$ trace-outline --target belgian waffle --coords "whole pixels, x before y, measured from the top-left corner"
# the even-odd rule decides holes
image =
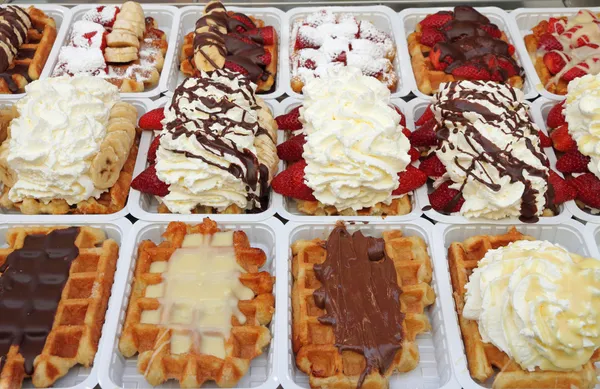
[[[35,350],[30,342],[22,354],[21,344],[11,344],[7,354],[2,355],[0,385],[4,389],[20,389],[24,377],[31,375],[33,383],[36,387],[48,387],[68,372],[70,368],[78,364],[88,367],[93,363],[97,350],[111,289],[119,251],[119,246],[114,240],[108,239],[103,231],[95,228],[87,227],[34,227],[32,228],[13,228],[8,231],[6,238],[9,247],[0,249],[0,277],[10,277],[10,266],[18,266],[8,257],[24,247],[27,239],[38,238],[34,235],[56,234],[58,230],[72,235],[73,240],[68,242],[79,249],[65,274],[64,287],[57,295],[59,299],[54,308],[55,315],[49,325],[39,346],[39,353],[32,354]],[[53,248],[62,248],[56,235],[45,237],[47,250]],[[39,326],[33,330],[40,332],[39,327],[43,327],[42,321],[49,316],[36,316],[32,311],[33,322]],[[8,321],[9,315],[4,312],[0,317],[0,323]],[[33,373],[27,373],[29,363],[33,363]],[[0,299],[0,310],[8,309]],[[27,324],[32,324],[26,321],[22,325],[27,335]],[[11,317],[16,317],[20,312],[12,312]],[[38,285],[39,290],[49,285]]]
[[[233,236],[233,245],[237,262],[246,271],[240,275],[239,280],[245,286],[251,289],[255,297],[249,300],[240,300],[237,306],[246,318],[245,325],[232,315],[231,335],[225,342],[225,358],[200,353],[196,346],[190,346],[186,352],[173,353],[171,347],[173,337],[177,336],[177,332],[168,326],[141,322],[144,311],[158,309],[161,303],[158,299],[146,296],[150,286],[163,282],[162,273],[151,272],[152,264],[162,260],[167,266],[174,252],[182,245],[187,234],[200,234],[211,237],[220,230],[214,221],[205,218],[202,224],[190,226],[180,222],[170,222],[163,236],[165,240],[157,245],[151,241],[141,242],[138,249],[138,257],[134,275],[135,279],[123,330],[119,343],[119,348],[124,357],[131,357],[138,353],[138,370],[151,385],[158,385],[169,379],[178,380],[181,387],[199,387],[206,381],[214,381],[221,387],[232,387],[247,373],[252,359],[260,355],[271,340],[271,335],[267,325],[271,322],[274,309],[273,283],[275,279],[267,272],[258,270],[266,262],[266,255],[262,250],[251,247],[246,234],[242,231],[234,231]]]
[[[465,304],[466,285],[471,274],[488,250],[502,247],[519,240],[534,240],[531,236],[524,235],[513,227],[505,234],[492,236],[484,235],[471,237],[462,242],[453,242],[448,249],[448,259],[454,298],[455,302],[470,373],[473,378],[483,383],[494,376],[493,389],[524,388],[543,388],[566,389],[574,388],[587,389],[594,388],[596,381],[596,373],[593,362],[589,362],[579,371],[566,372],[546,371],[537,370],[532,372],[522,370],[518,364],[504,353],[490,343],[483,342],[476,321],[465,319],[462,315],[462,311]]]
[[[206,6],[202,16],[196,23],[196,29],[185,35],[180,55],[180,71],[187,76],[198,77],[201,71],[210,71],[216,68],[228,68],[233,71],[238,71],[248,75],[257,86],[257,92],[268,92],[274,86],[278,60],[278,46],[277,35],[272,27],[265,27],[264,21],[254,17],[226,10],[224,6],[218,1],[211,1]],[[261,29],[269,29],[272,33],[272,42],[265,42],[261,33]],[[197,35],[207,36],[207,42],[203,44],[198,43]],[[257,57],[270,56],[270,61],[266,63]],[[247,69],[248,62],[257,62],[251,66],[255,69]],[[240,62],[235,58],[244,57]],[[241,19],[245,22],[235,22]],[[219,15],[215,19],[214,14]]]
[[[401,197],[393,199],[389,205],[382,203],[375,204],[373,207],[366,208],[356,211],[352,209],[346,209],[340,212],[333,206],[329,206],[317,201],[310,201],[294,199],[297,205],[298,210],[304,214],[322,216],[334,216],[338,215],[345,216],[379,216],[383,215],[390,216],[397,216],[409,214],[412,210],[412,206],[409,194]]]
[[[55,20],[40,10],[31,5],[27,10],[32,26],[27,31],[26,41],[19,47],[17,53],[9,67],[5,72],[0,74],[0,94],[23,93],[26,85],[32,81],[39,78],[50,53],[56,38],[57,32]]]
[[[315,274],[314,266],[325,262],[327,255],[326,242],[320,239],[295,241],[292,245],[292,273],[294,281],[292,289],[292,344],[298,368],[309,376],[309,381],[312,388],[322,388],[355,389],[365,365],[365,359],[363,355],[350,351],[340,352],[335,345],[336,341],[332,326],[323,324],[317,319],[327,312],[317,306],[313,293],[322,286]],[[389,378],[394,371],[407,372],[415,369],[419,362],[419,354],[415,338],[420,333],[428,331],[432,328],[424,309],[435,301],[435,296],[430,284],[432,276],[432,267],[425,242],[419,237],[405,237],[400,230],[391,230],[383,233],[386,254],[392,261],[397,273],[397,282],[402,291],[400,298],[401,311],[404,315],[402,326],[402,345],[388,370],[383,375],[374,369],[365,378],[362,387],[369,388],[387,388]]]

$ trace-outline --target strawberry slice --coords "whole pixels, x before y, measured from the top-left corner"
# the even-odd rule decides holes
[[[234,62],[225,60],[224,67],[225,68],[235,73],[238,73],[246,76],[250,73],[247,70],[240,65]]]
[[[408,154],[410,155],[411,159],[411,163],[416,161],[419,159],[420,155],[419,151],[416,148],[412,147],[409,150]]]
[[[575,188],[567,181],[561,177],[555,172],[551,169],[549,172],[548,184],[552,187],[554,193],[553,204],[558,205],[576,198],[577,192]]]
[[[576,142],[572,138],[568,132],[568,125],[566,123],[555,129],[550,135],[551,140],[552,138],[553,145],[556,150],[565,152],[576,149]]]
[[[499,39],[501,38],[502,34],[501,30],[494,24],[480,24],[479,27],[483,30],[489,35],[494,38]]]
[[[410,140],[411,136],[412,136],[412,132],[407,128],[406,127],[402,129],[402,133]]]
[[[162,126],[161,122],[164,118],[164,109],[163,107],[157,108],[150,111],[146,113],[140,118],[138,123],[139,127],[143,130],[162,130],[163,126]]]
[[[565,23],[562,19],[558,18],[550,17],[548,21],[547,30],[548,33],[556,33],[560,35],[561,34],[565,31]]]
[[[544,63],[552,75],[559,73],[563,69],[567,62],[564,60],[562,55],[555,51],[551,51],[544,54],[543,59]],[[568,56],[566,57],[570,60]]]
[[[589,66],[586,62],[581,62],[566,72],[562,77],[565,81],[571,81],[576,78],[582,77],[588,74],[589,70]]]
[[[237,32],[242,33],[245,31],[250,30],[256,29],[257,27],[254,23],[251,18],[246,15],[242,13],[234,13],[229,16],[239,22],[239,24],[235,27]]]
[[[155,165],[151,165],[134,179],[132,180],[131,185],[132,188],[141,192],[161,197],[163,197],[169,194],[169,185],[161,181],[157,176]]]
[[[446,169],[442,162],[439,159],[436,154],[432,154],[421,162],[419,169],[424,172],[427,176],[435,179],[440,177],[446,173]]]
[[[276,32],[272,26],[267,26],[265,27],[252,29],[245,32],[244,34],[250,37],[254,41],[263,45],[274,45],[275,41]]]
[[[290,111],[289,113],[276,117],[275,119],[277,123],[280,130],[290,130],[294,131],[298,130],[302,128],[302,124],[299,119],[300,113],[299,115],[299,110],[301,106],[298,106]]]
[[[320,46],[314,42],[298,33],[296,40],[294,44],[294,49],[297,50],[308,48],[318,49]]]
[[[453,13],[450,11],[440,11],[436,13],[428,15],[420,22],[421,28],[429,27],[436,28],[441,27],[453,19]]]
[[[438,212],[450,213],[459,212],[465,200],[462,195],[458,190],[449,188],[453,181],[446,181],[431,193],[428,195],[431,207]]]
[[[563,155],[559,157],[556,163],[556,169],[563,173],[583,173],[588,171],[587,167],[590,161],[590,157],[586,156],[582,154],[576,149],[567,152]]]
[[[540,36],[538,43],[538,46],[543,49],[547,51],[557,50],[562,51],[563,51],[563,47],[559,40],[558,39],[550,33],[545,33]]]
[[[426,27],[422,29],[420,39],[420,43],[424,45],[429,47],[433,47],[436,43],[440,42],[444,42],[446,40],[446,36],[442,32],[435,28],[431,27]]]
[[[415,123],[417,127],[422,125],[434,118],[434,114],[431,108],[431,105],[429,105],[421,116]]]
[[[565,117],[563,114],[565,99],[563,101],[553,106],[549,112],[547,119],[547,126],[552,129],[557,128],[561,126],[566,123]]]
[[[476,80],[491,81],[491,75],[489,71],[483,66],[477,64],[471,63],[465,63],[464,65],[454,68],[451,73],[453,75],[460,78],[470,80]]]
[[[291,197],[296,199],[310,201],[317,201],[313,194],[313,190],[307,186],[304,180],[304,170],[307,165],[303,159],[290,166],[285,170],[277,175],[272,182],[272,188],[275,192],[287,197]]]
[[[263,66],[268,66],[272,61],[272,57],[271,53],[267,50],[265,50],[264,54],[258,57],[258,59]]]
[[[434,146],[438,144],[438,139],[435,131],[425,128],[420,128],[411,134],[410,142],[413,147],[425,147]]]
[[[574,187],[577,192],[576,199],[593,208],[600,208],[600,196],[597,195],[600,193],[600,180],[596,176],[591,173],[585,173],[569,180],[568,182]]]
[[[277,153],[280,159],[285,161],[294,162],[302,159],[302,155],[304,150],[304,145],[306,141],[304,133],[293,137],[289,139],[281,144],[277,146]]]
[[[433,66],[435,70],[445,70],[453,61],[451,56],[447,55],[443,58],[441,58],[442,52],[439,45],[435,45],[429,55],[429,57]]]
[[[406,118],[398,106],[391,104],[390,106],[397,112],[400,117],[400,125],[403,125],[401,126],[406,127]]]
[[[543,148],[552,147],[552,141],[546,134],[541,131],[539,131],[538,134],[538,136],[540,140],[540,146]]]
[[[154,138],[149,148],[147,159],[148,163],[152,165],[156,163],[156,157],[158,146],[159,148],[161,136],[159,135]]]
[[[407,193],[415,190],[425,184],[427,180],[427,175],[417,168],[411,165],[408,165],[405,171],[399,173],[398,176],[400,183],[398,188],[392,192],[392,195],[399,195]]]

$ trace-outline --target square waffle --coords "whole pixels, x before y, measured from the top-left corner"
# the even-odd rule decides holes
[[[234,315],[231,319],[231,335],[225,342],[225,357],[221,358],[200,352],[202,340],[190,341],[186,351],[173,349],[176,344],[175,338],[183,336],[194,337],[194,333],[185,335],[167,325],[142,323],[145,311],[153,311],[162,308],[160,299],[149,296],[151,287],[164,281],[162,273],[157,271],[153,264],[164,262],[159,267],[166,270],[175,251],[181,247],[188,234],[199,234],[210,237],[212,246],[213,235],[221,231],[213,220],[205,218],[202,224],[190,226],[180,222],[170,222],[163,236],[165,240],[158,245],[149,240],[141,242],[138,249],[138,256],[134,275],[135,279],[118,348],[125,357],[131,357],[138,353],[138,370],[152,386],[158,385],[171,378],[179,381],[181,387],[190,387],[199,388],[205,381],[215,381],[219,387],[233,387],[248,371],[252,359],[260,355],[271,340],[271,333],[267,327],[271,321],[274,311],[273,285],[275,280],[268,272],[257,270],[266,263],[266,254],[260,249],[252,247],[244,231],[234,231],[233,236],[233,246],[237,263],[246,271],[239,276],[240,282],[254,293],[253,299],[238,301],[238,308],[247,320],[243,325]]]
[[[578,388],[583,389],[593,389],[596,382],[596,373],[593,362],[588,362],[580,371],[562,372],[537,370],[532,372],[522,370],[518,364],[504,353],[490,343],[483,342],[476,321],[466,319],[462,315],[462,311],[465,304],[466,286],[473,271],[488,250],[502,247],[519,240],[535,240],[531,236],[524,235],[513,227],[505,234],[492,236],[484,235],[471,237],[462,242],[453,242],[448,249],[448,259],[454,298],[470,373],[473,378],[480,382],[484,382],[493,377],[493,389],[543,388],[564,389]]]
[[[298,210],[304,214],[316,216],[379,216],[399,216],[409,214],[412,210],[411,200],[409,194],[401,197],[393,199],[389,205],[382,203],[378,203],[371,207],[356,211],[350,208],[344,210],[340,212],[336,207],[326,205],[318,201],[312,201],[293,199],[296,203]]]
[[[29,6],[26,10],[31,20],[32,27],[27,30],[27,35],[26,40],[18,49],[17,53],[9,67],[5,72],[0,74],[0,93],[7,94],[23,93],[26,85],[30,82],[39,78],[54,44],[57,34],[56,24],[53,18],[33,6]]]
[[[441,11],[436,14],[427,15],[425,19],[417,24],[415,31],[408,36],[407,40],[411,62],[417,86],[420,91],[427,95],[431,95],[439,90],[440,84],[464,79],[505,82],[514,87],[522,89],[524,82],[523,70],[519,67],[511,66],[510,61],[514,59],[514,47],[510,44],[507,35],[485,17],[469,6],[460,6],[451,11]],[[449,43],[444,40],[449,39],[453,45],[466,39],[486,39],[492,38],[494,39],[485,43],[497,45],[493,52],[500,51],[500,46],[507,45],[509,56],[505,57],[499,54],[492,59],[481,58],[481,61],[491,61],[484,66],[479,62],[473,65],[472,69],[466,69],[479,55],[469,55],[484,47],[478,42],[465,44],[462,55],[466,55],[463,68],[464,75],[457,69],[452,70],[453,74],[447,73],[446,69],[451,69],[452,62],[444,65],[445,58],[441,58],[442,65],[436,66],[431,59],[438,43]],[[444,28],[464,29],[459,35],[446,38]],[[437,16],[442,20],[441,25],[433,24],[424,21]],[[464,28],[465,21],[469,23],[479,23],[479,27]],[[485,70],[489,73],[493,71],[492,75],[485,75],[478,73],[485,67],[490,68]],[[458,20],[455,15],[459,15],[459,11],[461,15],[466,15],[464,19]],[[451,49],[450,54],[456,55]],[[512,69],[506,70],[505,66]],[[477,21],[476,17],[482,19]],[[445,66],[445,70],[440,69]]]
[[[309,381],[312,388],[322,388],[355,389],[365,365],[365,359],[363,355],[350,351],[340,352],[335,345],[336,341],[332,327],[322,323],[317,319],[327,313],[324,309],[318,308],[313,293],[322,286],[315,274],[314,266],[325,262],[327,255],[326,242],[321,239],[294,241],[291,247],[293,284],[292,291],[292,345],[298,368],[309,376]],[[392,364],[384,375],[374,370],[366,376],[362,387],[371,389],[388,387],[388,380],[394,371],[407,372],[415,369],[419,362],[419,353],[415,339],[418,334],[432,329],[424,308],[434,303],[435,295],[430,285],[432,277],[432,267],[425,242],[420,237],[405,237],[400,230],[383,231],[386,255],[392,260],[397,273],[397,282],[402,291],[400,298],[400,305],[404,320],[402,324],[402,347],[396,354]]]
[[[0,249],[0,280],[4,277],[11,277],[10,267],[19,265],[9,257],[24,247],[27,239],[43,237],[48,256],[55,249],[63,249],[57,236],[46,236],[61,231],[71,234],[73,240],[68,242],[78,249],[77,255],[69,265],[63,290],[58,294],[59,300],[52,316],[43,315],[44,311],[33,311],[27,314],[32,318],[20,323],[20,327],[25,329],[25,338],[19,343],[8,344],[0,341],[0,369],[0,387],[4,389],[19,389],[25,377],[31,375],[35,387],[49,387],[78,363],[89,368],[94,360],[96,354],[110,294],[120,246],[113,240],[108,239],[102,230],[89,227],[34,227],[9,229],[6,238],[9,247]],[[0,320],[0,326],[6,329],[10,324],[9,317],[19,317],[19,310],[12,312],[10,316],[5,311],[10,308],[3,304],[3,293],[19,292],[18,281],[14,281],[13,289],[0,290]],[[45,319],[50,319],[48,328],[43,331],[43,342],[33,341],[27,335],[31,329],[39,336],[40,327],[44,326]],[[48,298],[49,284],[37,284],[36,288],[45,290],[43,296]],[[37,264],[36,273],[45,268],[41,264]],[[33,374],[27,373],[29,363],[32,364]],[[22,351],[21,347],[25,342],[27,346]],[[4,354],[4,346],[9,350]],[[38,326],[32,329],[33,322]],[[35,353],[37,345],[40,351]]]
[[[218,1],[211,1],[206,6],[202,15],[196,23],[196,29],[185,35],[180,54],[180,70],[185,76],[198,77],[201,71],[210,71],[216,68],[227,68],[233,71],[248,75],[257,86],[257,92],[267,93],[274,88],[278,59],[278,47],[277,34],[273,27],[265,25],[264,21],[255,17],[229,11]],[[268,37],[264,36],[264,32],[268,32]],[[208,27],[218,25],[218,28]]]

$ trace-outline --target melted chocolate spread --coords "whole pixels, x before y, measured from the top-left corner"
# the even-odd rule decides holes
[[[205,13],[196,23],[196,30],[202,27],[209,26],[209,31],[201,33],[195,32],[193,41],[194,53],[200,52],[214,68],[219,68],[203,50],[203,46],[214,45],[225,59],[242,67],[248,71],[248,77],[254,82],[261,80],[266,81],[270,75],[262,59],[265,52],[263,40],[259,33],[240,36],[236,32],[241,28],[244,32],[249,28],[240,21],[234,18],[237,14],[247,19],[246,15],[234,13],[230,16],[223,5],[219,2],[210,2],[205,9]],[[225,29],[228,33],[222,33],[220,29]]]
[[[176,139],[181,136],[195,137],[199,144],[206,151],[220,157],[230,156],[239,163],[232,163],[226,168],[203,157],[186,151],[174,150],[169,151],[185,154],[189,158],[197,158],[210,165],[224,170],[246,183],[247,196],[250,206],[249,212],[262,212],[268,207],[269,193],[268,189],[269,170],[264,164],[260,163],[256,155],[251,151],[245,148],[240,150],[233,141],[224,137],[228,134],[234,134],[245,137],[249,132],[255,136],[266,135],[270,137],[270,133],[257,122],[249,122],[245,120],[247,113],[246,108],[241,108],[234,102],[225,98],[216,98],[212,96],[198,96],[195,92],[199,90],[206,90],[210,87],[220,90],[229,95],[240,93],[250,102],[251,109],[258,109],[256,98],[252,92],[251,81],[247,78],[224,70],[218,69],[211,73],[232,80],[236,79],[243,87],[239,89],[234,89],[210,77],[195,78],[192,86],[186,86],[186,81],[176,88],[170,106],[176,113],[177,120],[167,123],[164,128],[172,134],[172,138]],[[182,101],[200,101],[206,108],[207,119],[189,118],[181,109]],[[243,110],[243,115],[240,121],[228,117],[227,112],[235,108]],[[195,130],[190,130],[186,127],[190,122]],[[243,134],[237,131],[244,129]]]
[[[500,148],[488,139],[464,116],[464,112],[474,112],[482,116],[486,124],[496,127],[505,133],[524,140],[527,148],[534,156],[547,166],[548,162],[546,155],[525,136],[526,131],[535,135],[539,131],[528,117],[524,117],[518,113],[528,111],[524,103],[517,101],[517,97],[513,88],[503,88],[511,95],[505,97],[514,102],[512,109],[505,109],[506,115],[496,115],[478,101],[486,101],[501,108],[506,105],[496,98],[496,94],[485,92],[486,82],[476,81],[469,81],[482,88],[462,89],[459,82],[454,82],[447,84],[446,98],[439,99],[434,105],[441,110],[441,122],[437,123],[435,128],[438,138],[443,141],[441,148],[443,152],[448,148],[452,150],[457,146],[448,142],[450,131],[458,132],[457,126],[463,127],[466,141],[473,150],[484,149],[483,153],[472,155],[472,150],[458,149],[462,153],[470,154],[472,158],[470,165],[462,166],[456,157],[455,164],[469,176],[494,191],[499,191],[502,187],[492,180],[485,167],[484,162],[497,169],[501,177],[508,176],[511,183],[520,182],[525,186],[522,200],[520,220],[524,222],[538,222],[536,199],[538,192],[524,176],[525,170],[529,175],[542,178],[548,182],[548,172],[530,165],[511,155],[511,150]],[[545,194],[547,208],[553,203],[553,193],[550,189]],[[459,195],[445,207],[447,212],[454,207],[459,199]],[[476,168],[484,171],[486,177],[482,178],[473,173]],[[464,184],[458,192],[462,192]],[[437,95],[442,96],[441,92]]]
[[[341,351],[352,351],[364,355],[367,364],[360,376],[357,387],[361,387],[367,375],[375,368],[382,376],[389,368],[402,344],[402,326],[404,315],[400,309],[400,296],[402,292],[397,282],[397,276],[393,261],[386,255],[383,238],[366,237],[359,231],[351,235],[344,227],[338,226],[331,233],[326,244],[327,254],[325,262],[314,266],[315,275],[323,285],[313,293],[316,306],[326,310],[327,314],[317,319],[323,324],[332,325],[335,337],[335,346]]]
[[[25,360],[24,366],[26,374],[32,375],[34,360],[41,352],[54,322],[55,315],[63,289],[68,279],[71,263],[79,254],[79,250],[75,245],[75,240],[79,232],[78,226],[65,229],[55,230],[46,235],[27,235],[23,247],[9,254],[5,263],[0,266],[0,333],[0,370],[12,345],[19,346],[19,352]]]

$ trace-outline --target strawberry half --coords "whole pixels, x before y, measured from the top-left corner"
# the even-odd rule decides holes
[[[245,32],[244,34],[249,36],[253,41],[260,43],[264,45],[271,45],[275,43],[275,39],[276,33],[272,26],[267,26],[265,27],[252,29]]]
[[[271,53],[267,50],[265,50],[264,54],[258,57],[258,59],[263,66],[268,66],[272,61],[272,57]]]
[[[588,171],[587,167],[590,161],[590,157],[586,156],[582,154],[576,149],[567,152],[558,158],[556,165],[557,170],[563,173],[583,173]]]
[[[435,28],[431,27],[426,27],[422,29],[420,39],[420,43],[424,45],[429,47],[433,47],[436,43],[440,42],[444,42],[446,40],[446,36],[442,32]]]
[[[446,181],[431,193],[428,195],[431,207],[436,211],[450,213],[459,212],[465,200],[462,195],[458,190],[449,188],[453,181]],[[453,206],[449,209],[446,209],[451,205]]]
[[[415,123],[416,126],[420,126],[424,124],[432,119],[434,119],[434,114],[431,108],[431,105],[429,105],[421,116]]]
[[[552,139],[553,145],[556,150],[565,152],[576,149],[576,142],[572,138],[568,132],[568,126],[566,123],[561,126],[555,129],[550,135],[551,139]]]
[[[446,173],[446,169],[442,162],[439,159],[436,154],[433,154],[423,160],[419,166],[419,169],[424,172],[427,176],[435,179],[440,177]]]
[[[147,159],[148,163],[153,165],[156,161],[156,157],[158,146],[159,148],[161,136],[159,135],[154,138],[149,148]]]
[[[408,165],[405,171],[399,173],[398,176],[400,183],[398,188],[392,192],[392,195],[399,195],[407,193],[417,189],[426,183],[427,179],[427,175],[417,168],[411,165]]]
[[[565,23],[562,19],[551,17],[548,19],[547,32],[552,33],[562,34],[565,30]]]
[[[453,19],[453,13],[450,11],[441,11],[434,14],[427,15],[420,23],[422,28],[428,27],[432,27],[437,28],[441,27],[445,24]]]
[[[543,148],[552,147],[552,141],[546,134],[541,131],[539,131],[538,134],[538,136],[540,140],[540,146]]]
[[[422,128],[413,132],[410,139],[411,145],[415,147],[425,147],[434,146],[438,144],[438,139],[435,131],[426,128]]]
[[[589,65],[585,62],[581,62],[566,72],[562,77],[565,81],[571,81],[576,78],[582,77],[588,74]]]
[[[404,115],[398,106],[392,104],[391,107],[399,114],[400,118],[400,125],[403,125],[401,126],[406,127],[406,119]]]
[[[143,130],[162,130],[163,126],[162,126],[161,122],[164,118],[164,109],[163,107],[157,108],[150,111],[146,113],[140,118],[138,123],[139,127]]]
[[[563,51],[563,47],[556,37],[555,37],[550,33],[545,33],[540,36],[538,43],[538,46],[543,49],[547,51],[549,51],[556,50]]]
[[[555,172],[551,169],[549,172],[548,184],[552,187],[554,193],[553,204],[558,205],[576,198],[577,192],[575,188],[567,181],[561,177]]]
[[[600,180],[596,176],[591,173],[587,173],[571,179],[568,182],[575,188],[577,192],[577,197],[575,197],[586,205],[595,208],[600,208],[600,196],[598,195],[600,192]]]
[[[552,129],[557,128],[561,126],[566,123],[565,117],[563,114],[565,99],[563,101],[557,104],[552,107],[548,114],[547,121],[547,126]]]
[[[229,16],[242,24],[237,26],[236,27],[236,31],[241,33],[245,31],[255,29],[257,28],[251,18],[246,15],[242,13],[234,13]]]
[[[491,75],[489,71],[484,67],[477,64],[469,63],[465,63],[464,65],[454,68],[451,73],[456,77],[471,80],[476,80],[491,81]]]
[[[565,67],[566,63],[562,55],[555,51],[551,51],[544,54],[543,59],[544,64],[553,75],[558,73]]]
[[[301,134],[293,137],[289,139],[281,144],[277,146],[277,151],[278,157],[282,160],[290,162],[294,162],[302,159],[302,155],[304,150],[304,146],[306,142],[305,135]]]
[[[225,68],[235,73],[238,73],[246,76],[250,73],[247,70],[240,65],[234,62],[230,61],[225,61],[224,65],[224,69]]]
[[[302,124],[299,119],[300,113],[299,115],[299,110],[301,106],[298,106],[290,111],[289,113],[276,117],[275,119],[280,130],[290,130],[294,131],[298,130],[302,128]]]
[[[304,180],[305,175],[304,170],[307,165],[305,161],[301,160],[293,164],[283,171],[278,174],[273,180],[271,185],[273,190],[281,195],[301,200],[312,201],[317,201],[313,194],[313,190],[307,186]]]
[[[416,148],[412,147],[411,146],[408,153],[411,159],[411,163],[416,161],[420,158],[420,154],[419,152]]]
[[[131,185],[132,188],[141,192],[161,197],[163,197],[169,194],[169,185],[161,181],[157,176],[155,165],[151,165],[134,179],[132,180]]]

